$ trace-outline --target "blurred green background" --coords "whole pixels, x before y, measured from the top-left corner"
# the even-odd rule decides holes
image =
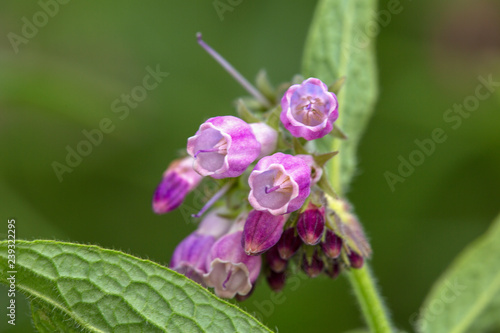
[[[195,32],[202,31],[206,40],[251,80],[264,67],[275,84],[285,81],[300,71],[302,50],[316,2],[244,1],[219,17],[211,1],[67,2],[30,38],[19,44],[17,54],[8,38],[10,32],[21,36],[25,17],[31,22],[41,7],[36,1],[1,1],[0,6],[0,186],[0,235],[5,238],[8,218],[16,217],[17,238],[28,239],[44,238],[93,244],[116,249],[167,264],[176,244],[195,228],[179,211],[158,217],[151,212],[151,196],[164,170],[204,119],[216,115],[235,114],[234,100],[246,92],[196,44]],[[499,88],[454,130],[443,119],[444,112],[475,93],[479,75],[500,82],[500,3],[496,1],[407,1],[400,2],[403,10],[381,26],[377,38],[380,96],[375,113],[359,149],[359,171],[348,194],[375,248],[372,265],[397,326],[410,331],[410,317],[416,313],[433,282],[466,244],[485,231],[500,209],[500,137]],[[277,299],[262,280],[253,296],[239,305],[251,312],[259,312],[265,324],[282,332],[304,331],[337,332],[364,326],[347,281],[342,276],[334,282],[324,277],[289,285]],[[383,172],[397,173],[399,154],[406,158],[417,148],[413,140],[430,138],[434,128],[442,128],[448,136],[413,174],[391,192]],[[54,173],[52,162],[65,163],[67,145],[74,149],[85,138],[81,131],[96,129],[103,118],[110,118],[115,127],[71,173],[64,173],[61,183]],[[121,120],[112,110],[111,103],[142,83],[147,67],[157,67],[170,74]],[[0,332],[32,332],[27,302],[18,305],[16,329],[0,319]],[[187,206],[199,206],[200,196],[192,195],[186,200]],[[6,289],[0,287],[0,309],[7,305]],[[378,9],[387,9],[387,2],[381,1]]]

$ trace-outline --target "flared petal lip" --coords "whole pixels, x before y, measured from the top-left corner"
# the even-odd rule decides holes
[[[233,298],[237,294],[244,296],[250,292],[252,288],[252,280],[247,266],[243,263],[233,263],[229,261],[223,260],[219,258],[215,258],[211,263],[209,272],[203,275],[203,278],[206,285],[214,288],[215,293],[220,297],[225,298]],[[236,267],[244,272],[247,278],[245,284],[241,290],[228,290],[223,287],[221,282],[220,286],[217,282],[221,281],[214,281],[214,277],[215,267],[219,264],[225,265],[229,264]]]
[[[284,126],[296,137],[303,137],[309,140],[313,140],[322,137],[331,131],[333,127],[333,123],[338,119],[338,102],[334,93],[328,91],[328,87],[321,80],[314,78],[309,78],[301,84],[292,85],[283,96],[281,101],[282,111],[280,115],[280,118]],[[293,94],[296,90],[306,84],[313,84],[321,87],[331,104],[324,121],[317,125],[313,126],[309,126],[296,120],[291,113],[290,101]]]
[[[286,102],[284,103],[287,108],[282,111],[286,112],[286,116],[291,125],[297,127],[305,127],[309,130],[314,132],[318,132],[325,128],[328,122],[332,122],[337,119],[338,115],[332,118],[332,113],[336,113],[338,107],[338,103],[333,93],[329,92],[326,89],[324,92],[328,99],[330,103],[330,108],[323,122],[315,126],[310,126],[296,120],[293,116],[291,112],[290,101],[291,94],[286,94]]]
[[[183,260],[176,263],[175,262],[175,266],[169,266],[169,268],[179,273],[204,286],[205,286],[204,276],[207,272],[206,271],[193,266],[189,261],[188,261]],[[189,276],[184,273],[189,272],[190,272]]]
[[[215,171],[210,171],[205,169],[199,164],[194,156],[197,153],[194,150],[195,140],[199,137],[201,132],[206,129],[209,128],[219,131],[222,136],[226,139],[227,143],[227,151],[230,151],[232,141],[231,136],[226,133],[222,130],[213,124],[209,122],[204,122],[199,128],[199,129],[194,136],[188,138],[187,149],[188,154],[194,157],[193,167],[201,176],[208,176],[219,175],[224,173],[228,171],[229,167],[228,157],[227,154],[224,158],[224,162],[222,167]]]
[[[299,186],[295,180],[291,176],[290,179],[292,186],[293,190],[290,198],[286,204],[281,207],[276,209],[272,209],[262,206],[254,196],[254,190],[252,186],[253,179],[259,175],[267,171],[272,170],[277,170],[282,172],[287,175],[289,174],[281,164],[272,163],[267,169],[263,170],[254,170],[250,175],[248,181],[251,189],[249,194],[248,199],[253,208],[259,211],[267,211],[273,215],[282,215],[287,213],[288,207],[290,203],[293,199],[297,198],[299,194]]]

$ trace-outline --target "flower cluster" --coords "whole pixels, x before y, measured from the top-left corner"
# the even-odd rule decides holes
[[[190,192],[205,180],[215,179],[220,189],[194,217],[202,217],[198,228],[177,246],[170,263],[170,267],[204,286],[212,287],[219,297],[244,299],[249,296],[262,272],[273,290],[278,291],[283,288],[288,274],[301,270],[313,278],[323,273],[334,278],[344,269],[359,268],[372,252],[361,227],[346,201],[336,197],[325,175],[324,164],[337,153],[316,154],[312,141],[333,133],[338,114],[337,97],[326,84],[314,77],[302,80],[273,89],[263,74],[258,77],[256,89],[249,83],[199,37],[198,42],[249,90],[254,97],[238,103],[239,118],[232,116],[213,117],[201,124],[195,134],[187,140],[187,155],[171,163],[153,197],[153,210],[159,214],[175,210]]]

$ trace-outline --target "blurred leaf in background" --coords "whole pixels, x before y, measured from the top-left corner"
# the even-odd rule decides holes
[[[12,32],[22,37],[24,24],[45,9],[37,2],[3,1],[0,9],[0,109],[0,217],[0,234],[6,234],[8,217],[16,217],[17,238],[27,239],[44,238],[95,244],[128,252],[167,264],[176,244],[195,228],[180,211],[157,217],[151,210],[151,195],[169,161],[173,159],[203,120],[214,115],[235,114],[234,100],[245,92],[196,44],[195,33],[201,30],[208,41],[250,80],[264,67],[275,85],[300,72],[303,49],[315,2],[243,1],[220,16],[210,0],[189,2],[75,2],[59,4],[57,13],[49,17],[16,53],[7,35]],[[376,34],[379,78],[379,103],[360,145],[357,171],[348,196],[356,208],[374,247],[373,267],[397,325],[407,330],[432,284],[464,246],[483,232],[498,213],[500,178],[499,91],[495,89],[473,109],[455,130],[443,115],[456,104],[470,102],[482,77],[500,81],[500,3],[492,0],[433,1],[398,1],[398,14],[384,15],[395,2],[379,2],[379,16],[363,33]],[[282,294],[274,294],[262,283],[251,298],[239,305],[262,319],[265,325],[285,331],[306,331],[312,322],[320,330],[344,331],[363,326],[346,280],[310,279],[290,279]],[[53,162],[66,163],[67,147],[76,150],[79,143],[88,139],[83,132],[99,129],[102,119],[109,119],[114,127],[88,154],[59,181],[53,169]],[[383,173],[398,174],[399,156],[408,161],[411,153],[420,149],[414,141],[429,139],[438,127],[447,135],[411,174],[391,189]],[[20,304],[15,331],[3,319],[0,324],[1,332],[32,332],[28,306]],[[149,67],[170,74],[144,97],[139,94]],[[193,194],[185,202],[192,208],[200,204],[201,195]],[[6,289],[0,289],[0,308],[7,305]]]

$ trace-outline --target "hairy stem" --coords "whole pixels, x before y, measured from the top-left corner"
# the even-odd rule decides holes
[[[384,305],[376,286],[374,278],[370,269],[366,263],[361,269],[352,269],[347,275],[352,286],[365,319],[371,331],[379,333],[393,332],[392,325],[387,311]]]
[[[393,326],[391,322],[390,317],[379,292],[376,285],[375,279],[366,261],[361,269],[352,269],[346,274],[349,280],[361,309],[366,322],[369,327],[371,332],[378,333],[389,333],[393,332]],[[330,171],[330,180],[335,190],[340,194],[342,193],[340,178],[340,158],[331,160]],[[333,150],[339,149],[339,140],[334,140],[333,145]]]

